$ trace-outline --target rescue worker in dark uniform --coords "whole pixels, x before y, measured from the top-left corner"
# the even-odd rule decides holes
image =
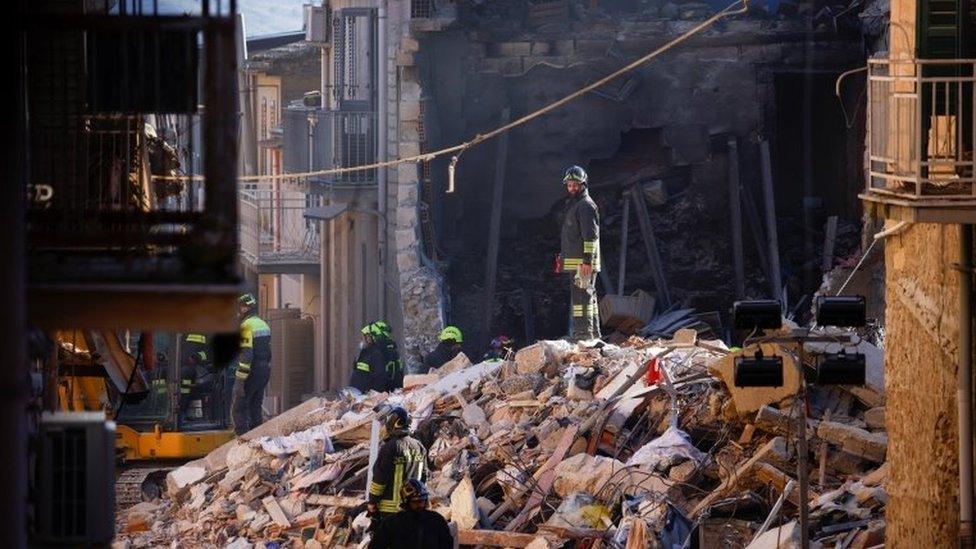
[[[208,340],[205,334],[192,333],[185,336],[181,348],[181,378],[179,408],[181,422],[185,421],[190,403],[195,400],[204,400],[208,395],[213,396],[216,376],[213,370]]]
[[[390,327],[386,321],[378,320],[373,323],[375,338],[383,353],[385,364],[385,368],[387,375],[387,384],[384,390],[390,392],[403,387],[404,368],[402,360],[399,354],[398,348]]]
[[[452,549],[455,543],[446,520],[439,513],[429,510],[429,493],[423,482],[411,478],[401,487],[400,496],[402,510],[380,522],[374,533],[369,546],[370,549]]]
[[[380,521],[398,512],[401,504],[401,490],[404,484],[412,479],[426,482],[428,473],[427,450],[419,441],[409,435],[410,419],[408,412],[403,408],[398,406],[391,409],[385,418],[384,427],[385,433],[372,469],[372,479],[368,488],[367,511],[370,516]]]
[[[241,435],[263,423],[262,406],[264,392],[270,378],[271,356],[271,331],[267,323],[257,315],[257,302],[253,294],[244,294],[239,300],[239,312],[242,319],[240,327],[240,351],[236,368],[231,410],[235,433]]]
[[[390,384],[386,356],[384,349],[383,327],[374,322],[366,325],[361,330],[362,344],[353,369],[349,385],[364,393],[373,390],[379,392],[385,392]]]
[[[506,335],[503,334],[496,337],[490,342],[489,349],[482,358],[482,361],[500,361],[512,359],[514,352],[514,341]]]
[[[598,311],[595,284],[596,277],[600,270],[599,215],[596,204],[590,197],[587,190],[587,174],[580,166],[572,166],[566,170],[563,180],[570,198],[561,230],[561,255],[560,271],[572,275],[570,300],[571,304],[572,327],[569,339],[578,341],[599,338],[600,334]]]
[[[447,326],[439,333],[439,344],[423,359],[423,371],[418,373],[428,373],[431,369],[439,368],[456,357],[462,351],[463,335],[459,328],[452,326]]]

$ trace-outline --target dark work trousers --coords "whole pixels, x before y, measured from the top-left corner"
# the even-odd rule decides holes
[[[241,435],[263,423],[262,410],[262,403],[265,389],[270,377],[270,364],[253,363],[249,377],[244,382],[244,394],[243,399],[235,399],[232,405],[232,414],[235,433]]]
[[[591,284],[586,288],[580,288],[576,285],[574,277],[570,276],[571,293],[570,297],[571,307],[572,328],[570,334],[572,340],[588,340],[601,337],[598,307],[595,284]],[[593,279],[595,282],[595,274]]]

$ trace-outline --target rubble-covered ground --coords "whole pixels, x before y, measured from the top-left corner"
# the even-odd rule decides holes
[[[357,547],[367,521],[362,513],[373,408],[382,403],[402,403],[414,418],[415,436],[427,445],[430,454],[432,507],[456,525],[461,546],[504,547],[793,547],[798,539],[796,415],[801,404],[793,398],[800,377],[790,352],[764,343],[763,350],[785,356],[783,388],[736,388],[731,381],[733,354],[721,341],[699,341],[694,330],[680,330],[671,341],[631,338],[620,344],[589,348],[560,341],[543,341],[518,351],[514,361],[472,364],[462,355],[435,373],[407,377],[405,391],[335,399],[313,398],[206,456],[169,473],[166,498],[119,510],[117,547]],[[808,411],[811,538],[824,547],[872,547],[884,543],[886,449],[880,351],[862,341],[857,348],[868,356],[867,386],[811,388]],[[810,365],[818,353],[833,351],[834,344],[808,344]]]

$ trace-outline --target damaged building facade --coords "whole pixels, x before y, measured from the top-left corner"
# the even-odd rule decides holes
[[[802,308],[832,260],[852,253],[861,224],[856,195],[862,184],[863,119],[849,114],[864,87],[845,87],[838,103],[833,82],[840,73],[863,64],[865,54],[860,29],[848,19],[818,18],[814,28],[786,5],[771,12],[755,7],[746,15],[728,19],[632,72],[539,119],[517,127],[504,138],[457,152],[453,192],[448,192],[450,155],[422,162],[316,178],[280,179],[309,195],[296,194],[315,211],[304,220],[317,225],[321,252],[314,257],[322,299],[309,311],[317,320],[316,391],[341,386],[354,355],[356,329],[373,318],[388,318],[410,365],[431,349],[444,323],[460,325],[468,335],[468,351],[475,354],[492,336],[506,332],[522,342],[566,333],[565,285],[552,271],[563,190],[559,179],[566,166],[579,163],[591,171],[591,193],[601,208],[605,267],[601,293],[624,295],[639,289],[651,292],[663,310],[673,303],[715,312],[715,329],[734,298],[786,296],[790,307]],[[460,143],[502,125],[504,111],[511,121],[567,95],[682,34],[722,6],[510,1],[488,3],[335,1],[310,11],[309,24],[323,31],[307,40],[248,55],[252,72],[274,63],[309,85],[279,98],[283,172],[300,173],[417,155]],[[762,207],[764,146],[781,229],[782,276],[772,277]],[[840,218],[836,249],[823,261],[825,220]],[[729,197],[733,170],[741,188],[741,206]],[[492,208],[500,210],[500,230],[491,233]],[[807,120],[802,114],[808,102],[821,115]],[[621,246],[623,219],[630,209],[626,244]],[[643,195],[642,208],[627,197]],[[777,277],[786,291],[773,291]]]

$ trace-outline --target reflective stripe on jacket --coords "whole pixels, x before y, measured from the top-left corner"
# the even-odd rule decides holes
[[[372,481],[369,486],[368,502],[377,504],[380,513],[397,513],[400,509],[400,490],[404,482],[411,479],[427,482],[427,451],[419,441],[409,436],[389,436],[381,446],[374,464]]]
[[[240,351],[237,369],[235,374],[236,378],[243,381],[247,379],[254,365],[269,366],[271,357],[271,332],[267,323],[258,316],[249,316],[240,325]]]
[[[587,190],[583,189],[577,197],[572,198],[562,224],[561,241],[562,271],[567,272],[576,272],[581,264],[585,263],[591,265],[595,271],[600,271],[600,263],[601,257],[599,241],[599,213],[596,205],[589,195]]]

